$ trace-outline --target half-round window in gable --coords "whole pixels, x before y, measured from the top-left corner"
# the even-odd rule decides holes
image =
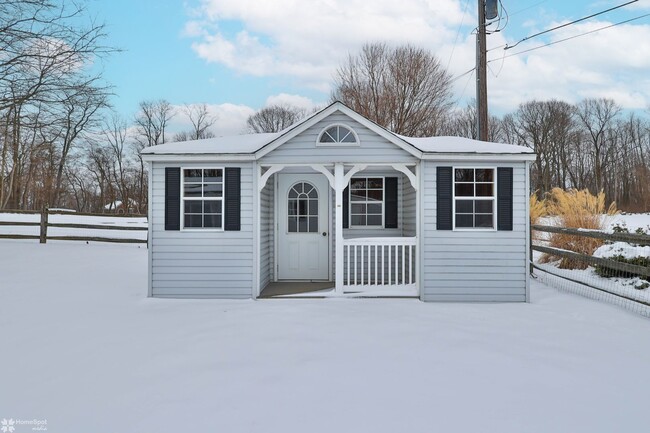
[[[351,129],[343,125],[330,125],[322,131],[318,138],[318,143],[326,145],[331,144],[358,144],[358,139],[356,133]]]

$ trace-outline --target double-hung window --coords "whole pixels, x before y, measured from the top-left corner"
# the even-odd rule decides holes
[[[350,213],[350,227],[383,227],[384,215],[384,177],[360,177],[351,179],[349,187]]]
[[[223,168],[198,168],[196,169],[183,169],[183,176],[182,204],[183,214],[183,228],[198,228],[223,229],[223,214],[224,172]]]
[[[455,228],[495,229],[495,170],[491,168],[454,168],[454,207],[455,211],[454,220],[454,224]]]

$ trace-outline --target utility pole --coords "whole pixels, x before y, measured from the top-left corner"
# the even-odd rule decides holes
[[[485,0],[478,0],[478,21],[477,36],[476,59],[476,71],[477,75],[476,88],[477,120],[477,137],[479,140],[488,141],[488,118],[487,95],[487,76],[486,53],[486,30],[485,7]]]

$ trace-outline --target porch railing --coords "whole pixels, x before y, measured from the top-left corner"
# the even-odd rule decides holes
[[[373,286],[393,287],[412,286],[416,285],[416,249],[417,237],[383,237],[381,238],[367,238],[347,239],[343,241],[344,261],[344,286],[346,290],[354,287],[366,288]]]

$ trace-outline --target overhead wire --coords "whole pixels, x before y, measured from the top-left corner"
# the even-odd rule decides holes
[[[451,79],[450,78],[450,83],[452,83],[472,72],[475,71],[476,67],[472,67],[472,68],[461,74]]]
[[[557,26],[534,34],[526,37],[520,40],[513,45],[506,45],[504,50],[512,49],[521,43],[525,41],[542,35],[586,20],[603,14],[623,7],[633,3],[638,2],[638,0],[632,0],[627,2],[610,8],[590,15],[567,23],[563,24]]]
[[[532,5],[519,10],[510,14],[511,18],[513,16],[519,15],[517,14],[524,12],[537,6],[547,2],[549,0],[542,0]]]
[[[467,9],[469,4],[469,0],[465,0],[465,5],[463,13],[460,24],[457,30],[456,36],[448,62],[447,66],[447,70],[448,69],[454,53],[461,29],[464,23],[464,19],[466,15]]]
[[[541,45],[528,49],[516,52],[505,56],[501,59],[493,59],[488,61],[487,63],[491,63],[495,61],[502,60],[506,58],[537,50],[546,47],[573,39],[591,34],[627,23],[650,16],[650,12],[646,14],[629,19],[605,26],[586,32]]]

